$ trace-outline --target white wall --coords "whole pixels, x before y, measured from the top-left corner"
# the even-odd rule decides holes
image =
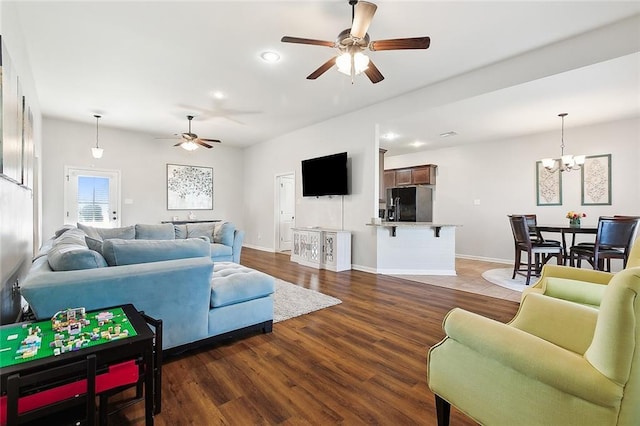
[[[247,233],[245,240],[246,245],[273,251],[275,245],[275,175],[294,171],[296,185],[295,226],[317,226],[352,231],[352,262],[354,266],[364,268],[375,264],[375,233],[364,225],[377,211],[377,185],[376,187],[378,154],[376,143],[375,126],[370,120],[364,119],[357,114],[352,114],[311,126],[245,149],[245,185],[244,189],[245,205],[244,221]],[[301,178],[301,160],[345,151],[348,153],[349,183],[350,195],[327,197],[302,197]]]
[[[11,286],[18,280],[22,279],[30,266],[33,253],[34,240],[38,240],[37,193],[37,183],[33,186],[34,192],[13,182],[0,177],[0,322],[5,323],[15,320],[20,308],[20,297],[11,291]],[[0,31],[2,42],[6,47],[15,73],[19,78],[22,93],[33,111],[35,154],[38,155],[40,145],[41,119],[39,104],[35,86],[16,11],[15,4],[0,2]],[[3,66],[7,67],[9,58],[4,57]]]
[[[583,224],[596,225],[599,216],[617,214],[640,215],[640,173],[638,169],[640,158],[640,119],[637,118],[577,128],[565,128],[566,153],[590,155],[612,154],[612,206],[581,206],[580,171],[563,172],[562,192],[563,202],[561,206],[536,206],[536,187],[535,162],[545,157],[559,157],[559,132],[539,134],[513,139],[398,156],[385,158],[385,168],[395,168],[430,163],[438,165],[435,196],[434,221],[460,224],[456,234],[456,254],[466,257],[511,262],[513,258],[513,239],[507,218],[508,214],[538,214],[538,223],[553,224],[566,224],[565,214],[570,210],[587,212]],[[480,200],[480,205],[474,205],[474,200]]]
[[[149,135],[108,127],[108,113],[100,119],[100,145],[104,150],[103,158],[92,159],[90,147],[95,146],[96,129],[95,124],[86,124],[45,117],[43,124],[43,236],[48,239],[64,220],[63,190],[65,166],[88,167],[100,169],[119,170],[121,174],[121,199],[133,199],[133,204],[122,204],[121,221],[122,226],[138,223],[159,223],[164,220],[170,220],[175,215],[186,221],[188,211],[167,210],[166,189],[166,163],[212,167],[214,175],[214,210],[195,210],[198,219],[218,219],[232,221],[243,230],[243,201],[242,196],[244,171],[242,150],[217,144],[213,149],[199,149],[190,153],[179,147],[173,147],[174,141],[155,139]]]

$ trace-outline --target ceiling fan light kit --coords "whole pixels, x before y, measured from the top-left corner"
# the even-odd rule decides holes
[[[560,172],[576,170],[580,170],[585,163],[586,155],[564,155],[564,119],[569,113],[561,113],[557,115],[562,118],[561,143],[561,156],[559,161],[552,158],[546,158],[541,160],[542,164],[549,172],[553,173],[560,170]]]
[[[99,115],[93,115],[96,119],[96,146],[92,148],[91,149],[92,154],[93,158],[98,159],[102,158],[104,150],[99,147],[98,135],[99,137],[98,130],[98,120],[102,117]]]
[[[188,151],[192,151],[196,150],[200,146],[202,146],[209,149],[214,147],[206,142],[222,143],[220,140],[214,139],[201,138],[196,134],[191,132],[191,123],[194,117],[193,115],[187,115],[188,123],[188,132],[181,133],[180,137],[184,140],[174,145],[175,147],[179,146]]]
[[[417,49],[427,49],[430,45],[430,37],[422,37],[371,41],[367,32],[377,8],[375,4],[365,1],[349,0],[352,10],[352,27],[342,31],[335,42],[295,37],[285,36],[281,39],[282,42],[312,45],[335,48],[339,51],[338,55],[330,59],[309,75],[306,79],[315,79],[337,64],[338,71],[344,74],[350,75],[353,83],[355,75],[364,73],[374,85],[385,78],[370,59],[363,52],[366,48],[371,51]]]

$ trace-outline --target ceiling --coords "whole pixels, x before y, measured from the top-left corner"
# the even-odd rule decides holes
[[[430,49],[373,52],[369,55],[386,79],[373,86],[363,74],[351,84],[350,78],[332,69],[314,81],[304,78],[335,54],[331,48],[283,43],[279,39],[285,35],[333,41],[342,30],[350,27],[351,9],[347,1],[80,1],[60,2],[53,0],[15,3],[43,115],[94,124],[93,114],[102,114],[101,125],[143,132],[153,138],[187,131],[186,115],[196,115],[191,129],[201,137],[220,139],[228,146],[245,147],[309,125],[384,101],[534,50],[640,13],[640,2],[584,1],[557,2],[407,1],[375,1],[379,8],[368,31],[372,40],[430,35]],[[393,132],[401,136],[394,141],[381,141],[389,155],[559,129],[558,112],[568,112],[566,126],[640,116],[640,57],[638,53],[427,109],[390,111],[379,124],[381,133]],[[278,51],[282,60],[272,65],[261,60],[260,53],[269,50]],[[437,135],[453,129],[459,136],[444,138]],[[173,141],[156,140],[159,145],[172,149]],[[416,149],[407,145],[417,140],[426,144]]]

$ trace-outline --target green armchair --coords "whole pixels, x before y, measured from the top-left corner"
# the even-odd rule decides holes
[[[532,286],[523,291],[523,299],[529,293],[537,293],[595,307],[599,306],[606,287],[614,275],[613,273],[563,266],[545,265],[537,282]],[[640,239],[637,239],[630,251],[626,269],[640,266]]]
[[[454,309],[446,317],[443,324],[447,337],[430,349],[427,358],[427,381],[436,398],[436,407],[439,426],[448,425],[450,404],[483,425],[640,425],[640,296],[640,267],[625,269],[612,277],[606,286],[598,309],[593,307],[534,292],[527,293],[523,298],[519,311],[508,325],[459,309]]]

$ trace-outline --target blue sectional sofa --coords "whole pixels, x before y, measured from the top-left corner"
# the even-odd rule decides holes
[[[164,239],[124,239],[123,228],[102,232],[100,244],[82,229],[66,227],[57,232],[57,236],[44,243],[20,288],[21,293],[38,320],[49,318],[60,310],[72,307],[84,307],[91,310],[130,303],[147,314],[163,321],[163,348],[178,351],[232,334],[252,330],[271,331],[273,316],[273,296],[275,279],[267,274],[247,268],[236,263],[211,260],[212,245],[203,237]],[[146,231],[160,231],[160,225],[145,225],[134,227],[143,236]]]

